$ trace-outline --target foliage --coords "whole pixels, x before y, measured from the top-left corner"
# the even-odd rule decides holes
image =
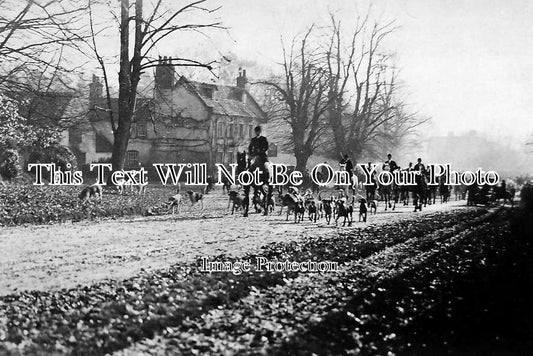
[[[28,158],[28,163],[55,163],[62,171],[69,170],[77,170],[77,163],[76,158],[69,148],[55,144],[45,148],[32,151]],[[67,169],[67,164],[71,165]]]
[[[59,140],[60,133],[58,129],[36,126],[28,122],[28,120],[19,113],[19,108],[16,102],[0,94],[0,148],[5,147],[16,149],[33,148],[45,148],[55,143]]]
[[[12,149],[5,149],[0,156],[0,175],[9,180],[11,180],[19,176],[21,172],[21,169],[19,155],[17,151]]]
[[[18,108],[16,103],[0,94],[0,147],[4,147],[14,148],[26,143],[29,134],[25,119],[19,115]]]
[[[39,186],[33,185],[35,177],[31,177],[31,181],[26,185],[13,185],[6,187],[0,186],[0,226],[9,226],[27,224],[43,224],[72,222],[110,218],[129,217],[151,215],[167,215],[173,213],[166,205],[169,197],[175,194],[176,190],[175,186],[168,186],[148,185],[146,195],[137,195],[136,191],[126,187],[124,193],[120,195],[115,187],[104,187],[102,200],[93,197],[86,201],[80,201],[77,196],[86,185],[78,186],[53,186],[47,185]],[[213,201],[209,209],[201,210],[194,208],[187,208],[188,202],[184,203],[185,207],[180,214],[180,218],[221,217],[227,200]],[[46,170],[43,175],[45,183],[49,181],[49,175]],[[187,186],[187,189],[200,190],[201,186]]]

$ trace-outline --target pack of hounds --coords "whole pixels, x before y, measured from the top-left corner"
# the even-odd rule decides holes
[[[281,206],[278,214],[282,216],[284,209],[287,222],[291,214],[293,214],[295,222],[302,222],[306,217],[311,221],[316,222],[320,219],[324,218],[328,226],[333,219],[337,226],[341,218],[343,226],[350,226],[353,222],[353,216],[356,211],[359,215],[358,222],[366,222],[368,214],[377,214],[377,201],[374,200],[369,202],[362,196],[352,196],[350,199],[342,190],[337,194],[333,194],[326,198],[323,198],[321,193],[315,196],[309,188],[302,195],[297,187],[289,187],[288,192],[284,194],[279,192],[277,198],[277,205]],[[240,209],[244,208],[245,201],[245,197],[238,187],[232,187],[228,191],[228,210],[231,205],[231,214]],[[273,199],[268,205],[269,212],[273,212],[276,204]],[[253,205],[258,202],[252,201]]]
[[[323,196],[325,191],[314,193],[308,188],[304,193],[300,193],[299,188],[290,186],[285,194],[281,191],[267,202],[267,191],[260,191],[251,198],[251,205],[257,213],[266,208],[269,214],[274,212],[276,205],[280,207],[279,216],[285,211],[287,222],[291,213],[296,223],[301,222],[306,218],[315,223],[320,219],[324,219],[328,225],[334,220],[336,226],[342,218],[342,226],[351,226],[354,220],[353,215],[357,213],[359,222],[367,222],[368,215],[377,214],[378,201],[376,196],[369,198],[368,193],[366,198],[359,194],[347,195],[344,189],[339,190],[338,193],[329,193],[327,197]],[[467,205],[503,200],[503,203],[508,202],[513,203],[515,189],[506,190],[504,180],[501,187],[494,188],[492,194],[483,190],[487,187],[465,189],[461,186],[453,186],[456,200],[463,200],[468,196]],[[200,192],[189,190],[182,196],[180,183],[176,188],[176,193],[170,197],[159,206],[148,208],[147,215],[155,215],[172,211],[172,214],[180,213],[185,202],[189,201],[191,208],[198,204],[203,211],[204,207],[204,197],[210,189],[206,188]],[[236,210],[244,209],[247,203],[242,187],[229,185],[223,187],[223,194],[227,192],[228,200],[227,210],[231,208],[232,216]],[[93,197],[101,201],[104,190],[102,185],[95,184],[84,187],[78,196],[83,203]],[[146,186],[133,186],[117,185],[118,194],[123,194],[128,189],[144,196],[146,192]],[[436,193],[428,194],[424,204],[435,204]],[[446,203],[451,192],[449,191],[445,194],[441,193],[441,203]],[[409,195],[403,199],[404,205],[408,205]],[[385,211],[387,206],[387,201],[385,201]]]

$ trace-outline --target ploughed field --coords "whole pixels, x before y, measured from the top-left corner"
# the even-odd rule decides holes
[[[228,354],[300,354],[304,355],[377,354],[519,354],[530,347],[532,327],[527,299],[521,292],[524,284],[531,283],[531,261],[527,227],[532,218],[520,215],[521,210],[467,208],[463,202],[431,206],[420,213],[411,213],[411,206],[384,213],[382,205],[366,224],[357,222],[351,227],[328,225],[324,221],[295,223],[284,216],[251,214],[248,218],[227,213],[227,200],[218,191],[207,196],[204,210],[186,206],[181,214],[62,223],[58,224],[3,227],[0,233],[0,354],[85,354],[89,355]],[[338,271],[323,273],[255,270],[257,258],[283,262],[329,261],[338,263]],[[204,273],[199,270],[202,258],[228,263],[251,261],[251,271],[238,274],[230,272]]]

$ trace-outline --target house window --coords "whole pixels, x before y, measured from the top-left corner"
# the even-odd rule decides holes
[[[229,164],[234,162],[233,157],[233,151],[231,148],[226,154],[226,162],[224,163]]]
[[[137,151],[127,151],[126,154],[126,160],[125,165],[130,168],[133,167],[137,167],[139,162],[138,158],[139,154],[139,152]]]
[[[229,131],[228,136],[229,138],[233,138],[234,134],[234,125],[235,124],[231,123],[229,125]]]
[[[137,123],[136,127],[137,129],[137,137],[142,138],[146,137],[147,135],[147,124],[145,123]]]
[[[250,124],[249,127],[249,132],[248,134],[250,138],[253,137],[254,132],[253,125]]]
[[[240,124],[239,127],[239,138],[244,138],[244,124]]]
[[[223,156],[223,152],[219,151],[220,152],[216,152],[216,163],[222,163]]]
[[[224,134],[224,130],[225,126],[224,123],[219,123],[218,126],[218,132],[217,136],[222,138],[226,136]]]

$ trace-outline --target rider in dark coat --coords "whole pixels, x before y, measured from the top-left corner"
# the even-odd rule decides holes
[[[255,131],[256,136],[251,139],[248,149],[250,159],[254,159],[253,163],[249,166],[248,171],[252,172],[259,168],[262,172],[262,180],[263,184],[268,184],[269,178],[269,172],[265,165],[268,160],[267,152],[269,147],[268,141],[265,137],[261,135],[261,126],[257,126],[254,131]],[[250,185],[244,187],[246,198],[247,206],[244,211],[244,216],[248,216],[249,196]],[[270,202],[272,199],[272,186],[269,186],[267,194],[267,202]],[[265,206],[264,215],[267,215],[267,210]]]
[[[388,160],[384,162],[382,169],[386,171],[388,167],[388,169],[391,173],[392,172],[398,169],[399,169],[399,167],[393,159],[392,161],[392,155],[389,153],[387,156]]]
[[[420,171],[422,175],[426,173],[426,169],[424,164],[422,163],[422,159],[420,158],[417,159],[417,163],[414,167],[414,171]]]
[[[353,173],[354,166],[351,160],[347,154],[345,154],[340,162],[341,165],[345,165],[345,169],[352,177]]]
[[[257,126],[255,129],[256,136],[251,139],[248,150],[250,157],[258,157],[263,163],[268,161],[267,153],[269,146],[267,139],[261,135],[261,127]]]
[[[347,154],[344,154],[342,157],[341,161],[339,163],[341,166],[344,165],[344,169],[348,172],[350,179],[350,186],[352,186],[353,182],[353,178],[352,178],[354,174],[353,169],[354,171],[354,166],[351,160]]]

